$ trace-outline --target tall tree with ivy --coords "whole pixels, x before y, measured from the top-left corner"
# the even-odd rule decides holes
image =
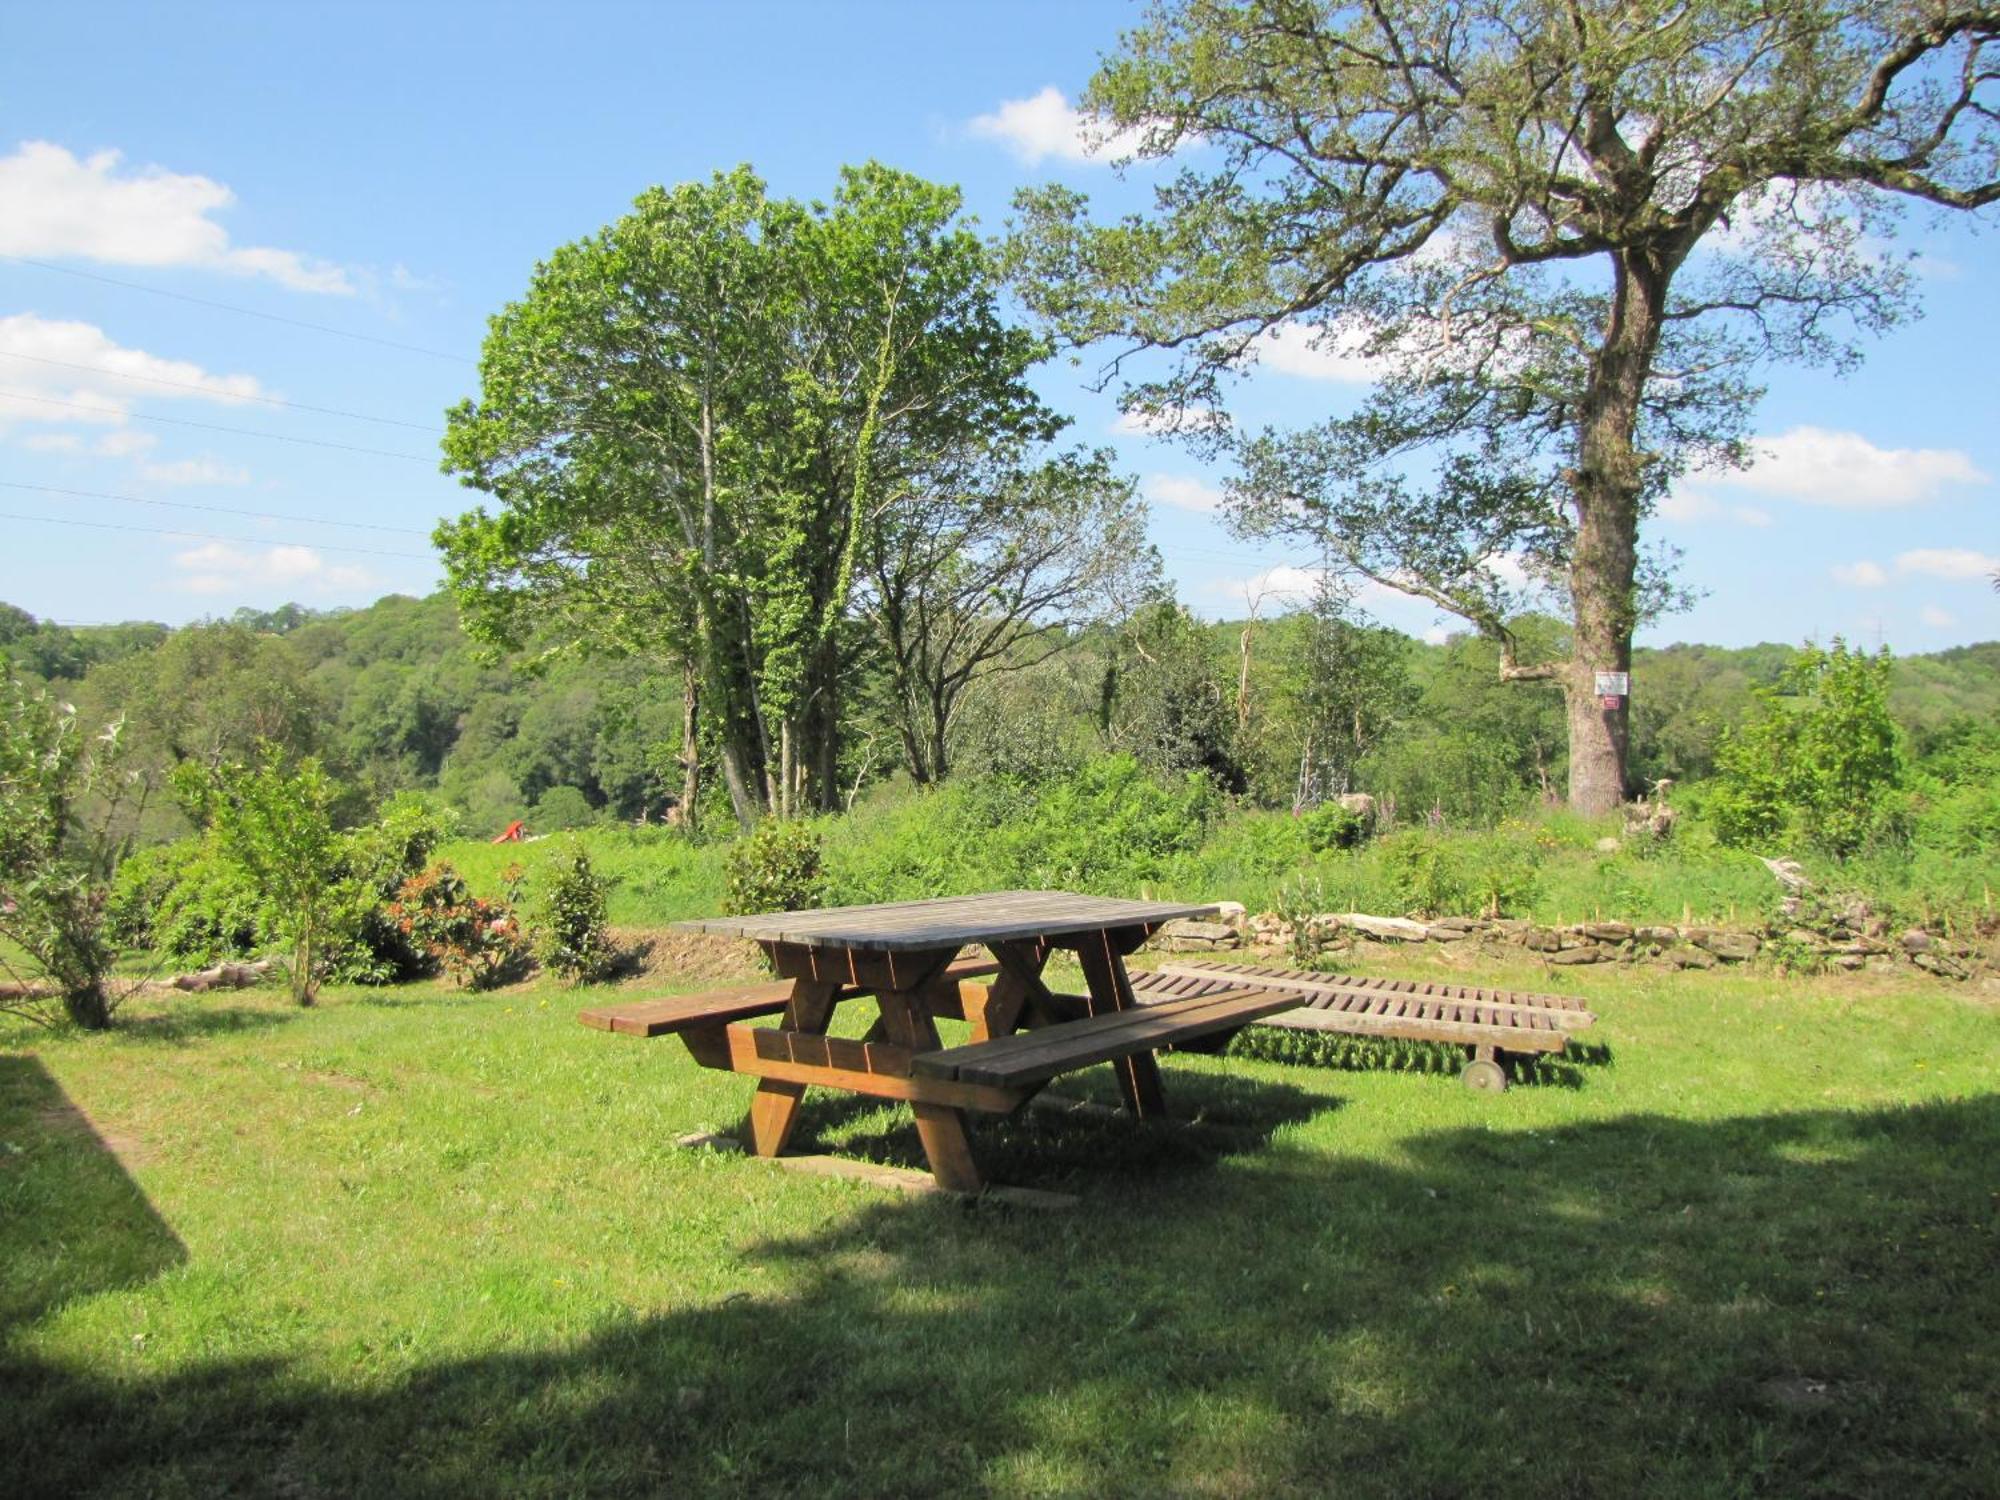
[[[999,316],[999,279],[989,250],[961,217],[958,191],[874,164],[846,170],[830,205],[772,199],[749,169],[641,195],[630,214],[538,267],[527,295],[494,318],[481,361],[481,395],[450,412],[445,467],[500,501],[440,527],[437,536],[470,632],[496,647],[646,653],[696,663],[706,716],[739,821],[834,802],[844,646],[864,537],[937,452],[977,439],[1048,438],[1060,425],[1024,382],[1045,344]]]
[[[1140,159],[1179,159],[1148,213],[1097,224],[1081,194],[1056,186],[1024,193],[1016,255],[1026,298],[1069,341],[1118,341],[1104,374],[1131,408],[1238,462],[1230,511],[1247,532],[1296,536],[1350,571],[1432,601],[1500,642],[1502,677],[1557,681],[1568,700],[1570,801],[1598,812],[1625,793],[1628,700],[1600,697],[1595,674],[1628,671],[1634,626],[1673,597],[1662,560],[1642,548],[1642,522],[1692,467],[1744,465],[1760,370],[1777,362],[1852,364],[1860,335],[1885,329],[1914,310],[1908,263],[1881,248],[1905,207],[1972,212],[2000,200],[2000,74],[1982,50],[2000,33],[2000,7],[1943,0],[1368,0],[1162,0],[1099,71],[1085,99]],[[1358,363],[1376,382],[1356,409],[1305,430],[1238,432],[1222,416],[1228,384],[1277,348]],[[1508,621],[1540,590],[1565,598],[1573,629],[1560,657],[1522,660]]]

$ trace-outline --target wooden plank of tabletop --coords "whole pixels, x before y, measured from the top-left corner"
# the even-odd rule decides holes
[[[1212,915],[1219,909],[1213,904],[1137,901],[1053,891],[1007,891],[917,901],[683,921],[672,924],[676,930],[715,933],[769,942],[882,951],[921,950],[1139,926],[1157,926],[1174,919]]]

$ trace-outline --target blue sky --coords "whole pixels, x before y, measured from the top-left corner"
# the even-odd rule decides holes
[[[436,470],[436,435],[444,408],[470,392],[485,316],[521,291],[538,256],[615,218],[642,188],[750,162],[780,195],[826,195],[841,164],[875,158],[964,188],[971,211],[997,229],[1017,186],[1056,178],[1127,203],[1135,190],[1078,151],[1067,105],[1133,12],[1119,4],[279,5],[110,6],[8,6],[0,33],[0,598],[59,621],[185,620],[293,599],[319,608],[436,586],[426,533],[473,498]],[[1679,547],[1700,603],[1645,636],[1735,644],[1835,634],[1909,653],[2000,636],[2000,601],[1983,576],[2000,562],[2000,456],[1990,350],[2000,311],[1994,240],[1962,224],[1922,232],[1927,317],[1874,344],[1857,376],[1777,370],[1756,422],[1769,456],[1746,475],[1683,487],[1652,532]],[[1240,614],[1247,584],[1280,604],[1310,559],[1231,538],[1210,511],[1217,479],[1167,443],[1116,428],[1116,409],[1065,365],[1041,379],[1080,441],[1114,444],[1155,501],[1153,534],[1184,599],[1205,615]],[[1243,420],[1304,420],[1351,405],[1359,388],[1338,359],[1269,360],[1237,408]],[[1445,623],[1429,606],[1384,599],[1379,616],[1419,634]]]

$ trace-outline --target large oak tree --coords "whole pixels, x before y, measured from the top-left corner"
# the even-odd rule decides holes
[[[1628,700],[1600,698],[1595,674],[1628,671],[1634,626],[1668,591],[1642,548],[1642,523],[1677,478],[1695,466],[1744,464],[1760,368],[1785,361],[1852,362],[1857,336],[1885,328],[1912,310],[1910,267],[1884,247],[1902,206],[1974,211],[2000,199],[1999,75],[1983,50],[2000,32],[2000,7],[1943,0],[1361,0],[1173,0],[1156,6],[1093,80],[1085,101],[1144,158],[1179,158],[1151,213],[1095,224],[1081,195],[1057,186],[1024,194],[1016,254],[1025,296],[1072,342],[1119,341],[1104,379],[1121,380],[1126,404],[1237,460],[1231,512],[1245,529],[1304,538],[1343,568],[1433,601],[1500,641],[1502,676],[1558,680],[1568,700],[1572,804],[1602,811],[1624,795]],[[1377,381],[1358,409],[1305,431],[1239,432],[1219,417],[1230,381],[1285,342],[1366,365]],[[1521,660],[1508,623],[1536,586],[1566,597],[1573,628],[1561,659]]]

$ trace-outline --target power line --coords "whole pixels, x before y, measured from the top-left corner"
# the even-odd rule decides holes
[[[472,366],[477,362],[463,356],[219,301],[177,292],[20,256],[0,254],[0,259],[57,273],[237,314]]]
[[[428,464],[434,461],[427,456],[339,443],[137,412],[120,412],[117,408],[65,401],[0,387],[0,399],[19,400],[85,412],[117,415],[135,420],[168,424],[240,436],[248,436],[361,454],[398,458]]]
[[[252,546],[290,546],[316,550],[422,561],[434,561],[430,555],[410,554],[314,542],[291,542],[268,538],[254,538],[63,518],[0,512],[0,519],[43,523],[234,543]]]
[[[7,350],[0,350],[1,357],[90,373],[114,380],[137,382],[194,391],[213,399],[256,402],[277,407],[376,423],[440,435],[444,429],[384,417],[293,402],[273,397],[217,390],[210,386],[158,377],[132,374]]]
[[[316,517],[264,512],[189,502],[178,502],[152,498],[33,484],[14,481],[0,481],[0,486],[43,493],[101,499],[171,508],[204,511],[257,519],[292,521],[350,529],[359,529],[417,536],[428,536],[422,530],[369,523],[345,522]]]

